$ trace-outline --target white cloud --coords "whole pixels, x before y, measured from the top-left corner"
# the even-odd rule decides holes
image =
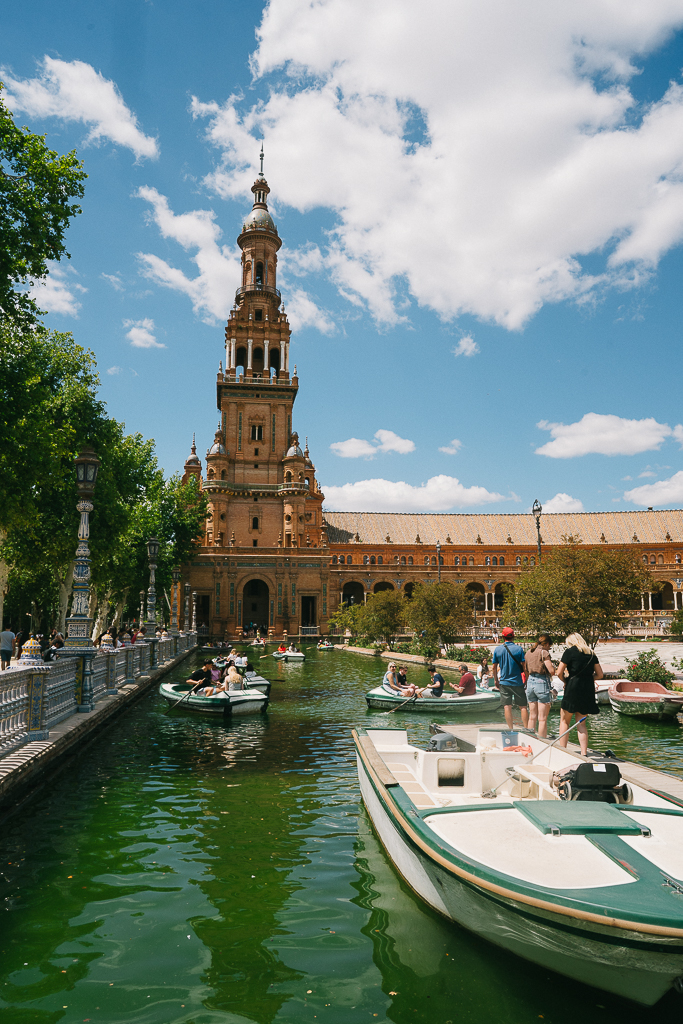
[[[55,263],[49,263],[49,274],[44,278],[36,281],[30,291],[31,296],[41,309],[45,309],[48,313],[65,315],[77,318],[81,305],[75,295],[86,293],[87,289],[72,279],[76,273],[71,267],[62,267]]]
[[[631,420],[612,415],[587,413],[577,422],[571,424],[551,423],[541,420],[537,425],[540,429],[549,431],[553,440],[536,449],[536,453],[553,458],[571,458],[588,454],[619,455],[632,455],[659,448],[664,440],[672,436],[677,437],[678,426],[674,429],[651,418]]]
[[[145,157],[154,158],[158,156],[158,147],[155,139],[144,134],[138,126],[137,118],[126,105],[115,83],[106,79],[89,64],[77,60],[68,62],[44,56],[40,75],[31,79],[16,79],[3,68],[2,73],[7,90],[6,103],[13,111],[22,112],[34,117],[58,117],[68,121],[82,122],[91,128],[85,141],[97,143],[104,138],[131,149],[138,159]]]
[[[667,480],[659,481],[655,483],[640,486],[625,492],[624,497],[627,500],[643,506],[671,506],[683,504],[683,471],[679,471]]]
[[[384,429],[380,429],[374,435],[375,439],[379,442],[377,450],[384,452],[396,452],[402,454],[406,454],[415,450],[415,445],[413,441],[407,439],[403,439],[392,431]]]
[[[371,458],[376,454],[376,447],[364,439],[351,438],[344,441],[331,443],[330,448],[334,454],[342,458],[358,458],[362,457]]]
[[[569,5],[529,1],[505,5],[492,0],[461,0],[456,4],[394,0],[389,11],[384,0],[272,0],[265,8],[251,67],[267,93],[264,100],[231,96],[225,103],[192,101],[193,115],[207,120],[207,136],[220,152],[219,163],[206,181],[220,196],[248,197],[259,138],[267,137],[267,171],[278,201],[300,210],[331,209],[336,219],[319,260],[344,296],[368,308],[379,321],[392,324],[402,316],[403,291],[447,319],[466,313],[518,330],[544,303],[598,296],[606,287],[631,288],[647,279],[664,253],[683,239],[683,86],[672,81],[653,102],[638,106],[628,86],[644,62],[683,22],[681,0],[623,0],[577,0]],[[591,253],[599,263],[594,275],[583,270],[580,261]]]
[[[199,270],[198,275],[192,278],[152,253],[137,253],[144,275],[159,284],[186,295],[191,299],[194,311],[208,323],[226,319],[233,302],[235,288],[241,277],[241,266],[237,249],[219,245],[221,230],[215,222],[215,212],[211,210],[198,210],[176,216],[170,208],[167,198],[151,187],[141,187],[135,195],[151,204],[151,217],[164,238],[171,238],[184,248],[197,250],[191,258]]]
[[[120,292],[124,290],[124,285],[120,278],[119,274],[112,275],[101,273],[101,278],[109,282],[110,284],[115,290]]]
[[[480,350],[478,346],[471,335],[468,335],[461,338],[457,346],[453,349],[453,353],[456,357],[465,355],[469,357],[477,354]]]
[[[123,326],[129,329],[126,336],[130,341],[133,347],[142,348],[166,348],[164,344],[158,342],[152,332],[155,330],[155,324],[153,319],[147,318],[140,320],[135,320],[127,319],[123,321]]]
[[[657,476],[655,472],[651,470],[645,470],[637,476],[640,478],[653,478]]]
[[[458,439],[454,439],[447,445],[439,448],[440,452],[450,455],[454,455],[458,454],[461,448],[463,443]]]
[[[334,454],[343,458],[371,458],[378,453],[396,452],[400,454],[407,454],[415,450],[415,445],[413,441],[402,438],[392,431],[380,428],[374,435],[375,444],[363,439],[351,438],[345,441],[331,443],[330,447]]]
[[[118,375],[122,372],[122,368],[119,366],[112,366],[106,370],[108,375]]]
[[[683,447],[683,425],[679,424],[673,428],[672,435],[677,442]]]
[[[288,293],[286,309],[288,319],[293,332],[308,327],[313,327],[322,333],[328,335],[332,334],[335,329],[335,325],[328,315],[313,301],[305,290],[298,288]]]
[[[372,479],[336,486],[324,486],[325,507],[339,511],[387,511],[406,512],[445,511],[452,508],[472,508],[483,504],[505,500],[503,495],[491,492],[480,486],[465,487],[457,478],[443,475],[430,478],[425,484],[415,486],[402,481],[395,482],[384,479]]]
[[[543,503],[543,513],[558,513],[583,512],[584,508],[581,501],[564,492],[558,492],[553,498],[548,500]]]

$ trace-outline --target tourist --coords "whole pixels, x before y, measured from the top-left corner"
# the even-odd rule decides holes
[[[188,683],[195,683],[190,692],[198,693],[203,689],[207,687],[212,687],[212,675],[213,663],[210,659],[206,659],[203,663],[201,668],[197,669],[186,681]]]
[[[408,686],[407,673],[405,666],[398,666],[396,675],[398,684],[402,689]]]
[[[382,682],[382,688],[391,694],[403,696],[407,697],[412,696],[417,692],[415,686],[409,685],[405,687],[401,687],[398,682],[398,678],[395,663],[391,662],[388,666]]]
[[[495,648],[493,654],[493,672],[495,688],[500,690],[506,722],[509,730],[513,729],[513,702],[520,710],[523,726],[528,727],[528,706],[522,676],[524,664],[524,650],[518,645],[513,643],[514,631],[511,627],[504,627],[502,631],[503,643]]]
[[[547,720],[554,693],[551,689],[551,679],[554,674],[554,669],[549,653],[551,645],[551,640],[547,635],[541,634],[538,639],[526,653],[525,662],[525,670],[527,674],[526,695],[529,708],[529,728],[538,732],[539,737],[547,737]]]
[[[430,685],[419,691],[419,696],[440,698],[443,693],[445,682],[442,676],[436,669],[434,665],[429,665],[427,670],[430,676]]]
[[[476,694],[476,683],[474,675],[470,672],[466,664],[462,664],[458,667],[461,673],[460,681],[456,684],[450,683],[451,688],[455,690],[459,696],[472,696]]]
[[[12,657],[16,648],[16,635],[8,628],[0,632],[0,670],[4,670],[9,668]]]
[[[232,691],[241,690],[244,688],[244,683],[243,678],[234,666],[230,666],[227,672],[225,679],[228,690]]]
[[[595,680],[603,679],[603,672],[596,655],[579,633],[574,633],[566,638],[567,649],[563,653],[555,674],[558,679],[564,680],[566,671],[567,678],[564,684],[564,694],[561,706],[561,733],[568,733],[573,715],[576,720],[581,752],[583,756],[587,756],[588,742],[588,735],[585,716],[599,713],[600,709],[595,697]],[[564,735],[559,741],[560,745],[566,747],[568,742],[568,736]]]
[[[281,642],[278,648],[278,653],[286,653],[287,648],[286,647],[284,643],[285,642]]]
[[[489,689],[489,681],[491,677],[491,672],[488,661],[488,657],[484,655],[480,664],[477,668],[477,680],[480,686],[485,689]]]

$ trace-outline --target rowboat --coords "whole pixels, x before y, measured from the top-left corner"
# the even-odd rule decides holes
[[[299,651],[295,652],[285,651],[287,652],[276,652],[271,655],[278,660],[291,661],[305,661],[305,654]]]
[[[673,718],[683,710],[683,693],[669,690],[661,684],[654,682],[637,682],[629,680],[615,680],[609,687],[609,700],[615,711],[626,715],[653,718],[659,721]]]
[[[498,690],[478,689],[475,695],[467,696],[452,695],[445,692],[440,698],[432,697],[421,697],[410,699],[398,694],[391,694],[380,685],[366,693],[366,701],[369,708],[390,711],[403,704],[406,711],[437,713],[479,712],[495,710],[500,706],[500,694]]]
[[[262,639],[255,639],[247,646],[265,649],[266,645],[266,641]]]
[[[188,683],[162,683],[159,688],[159,694],[171,704],[178,704],[179,709],[217,716],[231,716],[254,714],[266,711],[269,701],[268,695],[257,688],[231,691],[210,697],[193,694],[180,702],[182,697],[190,691],[191,687]]]
[[[322,642],[317,644],[317,650],[330,650],[334,649],[334,645],[329,642]]]
[[[245,672],[243,677],[248,688],[252,690],[258,690],[268,696],[270,695],[271,686],[271,682],[267,680],[256,672]]]
[[[683,795],[683,782],[665,774],[630,764],[629,781],[621,776],[620,764],[599,754],[594,760],[554,746],[533,734],[490,725],[436,727],[428,751],[413,746],[402,729],[371,729],[353,733],[361,793],[372,824],[398,873],[425,902],[446,918],[507,951],[565,976],[646,1005],[653,1005],[673,986],[683,990],[683,882],[683,799],[669,793],[672,789]]]

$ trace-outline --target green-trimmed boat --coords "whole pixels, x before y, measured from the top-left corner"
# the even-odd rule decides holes
[[[646,779],[647,788],[621,776],[619,764],[606,758],[591,761],[529,734],[507,732],[505,727],[453,725],[438,731],[427,752],[408,743],[405,730],[367,730],[362,736],[353,731],[362,797],[376,831],[397,871],[423,900],[447,918],[512,953],[571,978],[646,1005],[653,1005],[673,986],[683,989],[683,800],[667,791],[683,789],[679,779],[632,765],[632,778]]]
[[[397,710],[400,706],[405,711],[434,714],[452,714],[467,712],[481,713],[495,710],[500,706],[501,698],[498,690],[478,689],[476,693],[470,696],[454,695],[444,692],[440,698],[432,697],[424,697],[406,698],[405,695],[391,693],[380,685],[366,693],[366,701],[369,708],[387,711]]]

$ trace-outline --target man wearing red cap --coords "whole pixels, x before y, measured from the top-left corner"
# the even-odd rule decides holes
[[[503,643],[494,649],[493,658],[493,673],[496,687],[500,691],[506,722],[509,729],[513,729],[513,715],[512,711],[513,703],[519,707],[524,728],[528,727],[528,705],[522,675],[525,656],[524,651],[521,646],[512,642],[514,635],[514,630],[510,627],[505,627],[502,631]]]

